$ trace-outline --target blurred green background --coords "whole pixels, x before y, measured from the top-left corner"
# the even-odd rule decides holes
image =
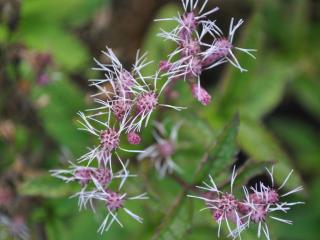
[[[0,213],[13,218],[20,215],[30,230],[31,239],[67,240],[79,239],[216,239],[217,226],[212,220],[209,212],[198,212],[204,205],[199,201],[186,199],[186,194],[176,180],[169,177],[160,181],[149,164],[136,164],[134,155],[127,155],[133,159],[132,170],[140,176],[125,187],[128,192],[148,191],[150,198],[147,202],[129,203],[129,208],[144,218],[144,224],[140,224],[120,213],[124,229],[115,224],[110,231],[101,236],[96,231],[104,215],[104,207],[99,207],[96,214],[86,211],[78,212],[76,199],[67,198],[78,190],[78,186],[64,183],[49,176],[48,169],[65,168],[67,161],[75,159],[85,152],[87,146],[94,144],[94,139],[77,130],[76,113],[92,105],[89,95],[94,91],[87,86],[87,79],[100,76],[89,68],[94,66],[93,57],[103,60],[100,53],[107,45],[112,48],[126,66],[131,66],[138,48],[149,52],[148,56],[156,62],[148,71],[154,72],[159,61],[165,59],[173,45],[155,36],[161,27],[170,31],[174,24],[153,22],[154,18],[174,16],[181,8],[178,1],[162,0],[29,0],[0,0]],[[204,173],[218,173],[218,181],[229,176],[229,168],[235,161],[243,167],[236,186],[264,177],[264,166],[275,164],[276,180],[279,184],[291,169],[296,170],[290,186],[303,185],[306,190],[292,199],[306,202],[306,206],[297,206],[284,217],[295,221],[294,227],[269,221],[272,239],[287,240],[319,240],[320,206],[320,146],[320,2],[315,0],[246,0],[242,1],[227,0],[223,1],[209,1],[209,7],[218,6],[222,9],[216,15],[218,24],[226,30],[231,17],[244,18],[245,24],[237,33],[236,46],[258,49],[256,61],[238,53],[241,64],[248,69],[248,73],[241,73],[228,64],[203,73],[201,82],[213,96],[213,102],[207,107],[201,106],[193,100],[184,84],[178,84],[179,97],[174,103],[189,107],[182,113],[169,112],[164,120],[170,125],[181,120],[185,122],[178,138],[182,146],[173,158],[185,170],[178,177],[189,183],[200,181],[193,172],[206,150],[213,161]],[[153,142],[150,131],[146,130],[143,145],[147,146]],[[242,239],[258,239],[253,231],[244,235]]]

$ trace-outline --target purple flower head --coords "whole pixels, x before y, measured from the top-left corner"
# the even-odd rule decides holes
[[[191,40],[189,41],[183,41],[181,44],[181,56],[182,58],[192,56],[197,56],[201,51],[201,49],[199,41],[195,40]]]
[[[110,190],[106,190],[106,205],[109,211],[114,212],[123,207],[124,199],[125,201],[124,196],[122,196],[118,193],[114,192]]]
[[[251,52],[257,51],[253,49],[246,49],[233,46],[233,42],[235,33],[238,29],[244,22],[241,18],[234,26],[234,18],[232,18],[230,24],[228,38],[218,36],[214,38],[212,44],[202,43],[200,44],[207,49],[201,53],[202,57],[203,69],[210,69],[215,67],[226,62],[230,63],[237,68],[242,72],[248,71],[242,67],[233,52],[234,49],[243,52],[247,54],[253,58],[255,57]]]
[[[198,24],[196,17],[194,12],[186,12],[182,17],[181,21],[181,25],[178,33],[181,38],[182,39],[187,40],[191,38],[191,36],[196,29]]]
[[[200,59],[196,57],[190,57],[186,62],[186,71],[185,73],[188,78],[195,78],[199,77],[202,71],[202,63]]]
[[[209,31],[216,32],[220,29],[211,21],[207,20],[207,17],[211,14],[217,11],[220,8],[214,8],[206,12],[205,11],[206,6],[208,1],[204,1],[201,7],[198,0],[192,1],[186,0],[182,0],[182,2],[184,13],[181,15],[176,17],[163,19],[158,19],[155,21],[174,21],[178,23],[178,25],[175,29],[168,33],[168,32],[163,31],[163,35],[169,37],[178,37],[184,41],[190,40],[196,32],[199,26],[208,26],[207,28],[211,30]]]
[[[223,33],[214,21],[207,19],[208,15],[217,11],[218,7],[203,13],[208,1],[204,1],[202,6],[199,5],[200,1],[186,0],[182,0],[184,12],[181,16],[173,18],[159,19],[165,21],[174,21],[178,23],[177,27],[168,32],[161,30],[162,32],[158,35],[164,39],[172,41],[176,43],[177,47],[173,52],[168,55],[168,59],[161,62],[160,69],[163,77],[167,77],[172,81],[181,79],[190,83],[197,81],[199,88],[193,95],[202,103],[207,106],[212,98],[205,92],[200,90],[200,76],[203,71],[210,69],[224,63],[228,62],[242,71],[246,71],[239,63],[233,51],[238,50],[254,57],[251,52],[255,50],[240,48],[233,46],[233,41],[236,30],[243,24],[243,19],[234,25],[234,19],[232,18],[230,25],[229,33],[227,38],[223,37]],[[205,36],[209,36],[213,39],[211,44],[204,42]],[[198,7],[201,10],[197,11]]]
[[[194,97],[195,98],[204,105],[206,105],[210,104],[211,100],[211,97],[207,91],[196,83],[192,83],[194,84],[191,84],[191,90]]]
[[[159,21],[174,21],[178,23],[178,26],[170,32],[162,31],[159,36],[175,42],[178,46],[176,50],[170,54],[167,62],[171,62],[176,55],[180,55],[180,59],[170,64],[170,67],[160,67],[160,71],[166,72],[170,79],[177,79],[198,78],[202,71],[201,45],[201,40],[207,32],[211,35],[218,34],[222,31],[216,26],[214,21],[206,20],[207,16],[217,11],[219,8],[215,8],[205,13],[203,13],[207,3],[206,0],[198,12],[197,9],[200,1],[182,1],[185,13],[179,17],[164,19],[159,19]],[[197,30],[198,26],[203,29],[201,35]]]
[[[137,99],[136,105],[138,113],[147,114],[148,114],[154,110],[158,104],[158,98],[155,92],[145,92],[138,96]]]
[[[52,170],[50,171],[52,175],[53,176],[63,180],[68,183],[71,182],[75,181],[77,182],[81,185],[83,189],[85,189],[90,181],[91,181],[95,171],[95,168],[82,166],[78,166],[71,163],[70,168],[71,169],[61,170]]]
[[[223,58],[229,56],[229,50],[230,52],[232,48],[232,44],[231,44],[228,39],[221,37],[223,38],[219,38],[214,41],[212,48],[217,49],[211,53],[213,54],[211,54],[204,58],[202,62],[204,66],[209,66],[214,63]]]
[[[61,179],[68,183],[74,181],[79,182],[79,183],[82,187],[82,191],[88,188],[88,184],[91,182],[97,182],[101,185],[103,186],[107,185],[111,182],[112,178],[122,176],[122,172],[117,173],[113,175],[113,174],[110,169],[104,167],[94,168],[95,167],[78,166],[71,163],[70,169],[68,170],[52,170],[50,171],[53,176]]]
[[[138,150],[131,150],[125,149],[121,147],[120,137],[122,133],[126,131],[128,127],[127,125],[128,117],[127,115],[123,118],[121,122],[115,122],[119,127],[110,127],[111,122],[110,121],[111,112],[109,111],[107,121],[100,120],[99,118],[101,114],[99,113],[95,115],[86,115],[83,113],[79,113],[79,114],[83,121],[79,121],[82,127],[81,130],[88,132],[92,134],[98,138],[100,144],[96,147],[92,149],[81,157],[79,159],[79,163],[87,162],[89,166],[95,159],[99,165],[108,166],[111,171],[112,169],[112,161],[118,161],[124,169],[125,168],[124,164],[117,151],[130,151],[134,152]],[[99,124],[103,129],[98,129]]]
[[[171,141],[167,140],[164,140],[164,141],[160,143],[157,145],[158,149],[160,155],[165,158],[168,157],[172,156],[174,153],[175,152],[174,145]]]
[[[146,54],[140,55],[139,50],[137,53],[135,62],[130,72],[124,68],[119,60],[115,55],[111,49],[107,48],[107,51],[102,53],[110,60],[111,64],[103,64],[96,60],[95,60],[99,67],[93,69],[104,72],[106,79],[93,79],[91,85],[98,89],[98,93],[93,95],[95,102],[99,104],[99,106],[93,109],[88,109],[92,114],[88,115],[89,120],[97,122],[107,126],[110,128],[116,122],[125,133],[134,132],[140,132],[143,125],[147,126],[149,118],[154,110],[158,107],[169,107],[180,111],[181,108],[169,105],[161,104],[159,98],[162,93],[169,82],[169,80],[163,84],[161,89],[156,88],[159,80],[158,73],[152,76],[144,76],[141,71],[152,62],[147,62]],[[107,116],[107,122],[103,121],[100,119],[103,115]],[[111,86],[113,90],[107,89],[104,84]],[[164,62],[162,68],[167,68]],[[93,129],[89,129],[91,133],[95,132]],[[102,97],[107,98],[107,100],[102,99]]]
[[[119,132],[114,129],[110,128],[107,129],[101,132],[100,138],[100,142],[102,146],[102,148],[108,151],[111,151],[116,149],[117,148],[118,148],[120,141],[120,137]]]
[[[100,167],[94,171],[93,177],[100,185],[105,186],[109,184],[111,182],[112,178],[112,174],[109,168]]]
[[[85,186],[89,183],[92,178],[93,173],[94,175],[94,170],[92,168],[88,168],[84,167],[83,168],[79,168],[75,170],[74,175],[75,180],[79,182],[82,185],[80,186]]]
[[[150,159],[159,173],[160,177],[164,177],[167,172],[171,173],[174,171],[181,171],[179,167],[175,164],[172,158],[176,150],[177,144],[177,139],[178,131],[181,125],[181,123],[175,125],[171,130],[170,134],[168,134],[163,124],[156,122],[155,121],[154,125],[157,131],[157,132],[154,131],[153,133],[156,143],[150,146],[143,152],[138,155],[138,160]]]
[[[120,174],[118,177],[121,178],[121,183],[119,186],[117,191],[115,191],[102,185],[95,179],[94,180],[95,189],[92,191],[83,191],[76,195],[80,196],[81,201],[80,205],[86,206],[89,202],[94,211],[94,206],[91,201],[95,200],[97,203],[101,202],[106,205],[107,214],[100,226],[98,230],[101,234],[105,231],[108,231],[114,222],[118,223],[122,228],[123,225],[118,217],[118,213],[120,210],[123,211],[134,219],[141,223],[142,223],[142,218],[130,211],[125,205],[126,202],[132,200],[141,200],[148,199],[146,193],[141,194],[133,197],[129,197],[127,193],[120,193],[121,189],[129,175]]]
[[[169,71],[172,66],[172,64],[170,62],[162,60],[161,62],[160,60],[159,66],[159,70],[163,72],[165,72]]]
[[[206,207],[203,209],[208,209],[212,211],[213,218],[218,224],[218,237],[220,237],[220,232],[221,226],[224,222],[229,232],[229,236],[233,238],[239,237],[241,233],[244,229],[244,223],[243,218],[239,210],[239,202],[236,198],[233,193],[233,188],[234,182],[236,178],[236,172],[234,167],[231,179],[230,188],[230,192],[221,192],[213,180],[210,174],[209,177],[209,183],[203,181],[203,186],[196,186],[200,189],[206,191],[199,196],[191,195],[187,195],[190,197],[200,199],[205,201]],[[235,226],[235,229],[232,229],[232,226]]]
[[[132,75],[127,70],[123,69],[118,73],[118,75],[116,81],[116,90],[119,95],[123,97],[126,97],[131,92],[131,88],[136,84],[136,81]]]
[[[292,221],[270,215],[275,212],[279,212],[288,213],[286,212],[292,208],[290,207],[299,204],[304,204],[301,202],[296,202],[290,203],[286,201],[282,201],[282,198],[302,190],[301,186],[294,189],[286,193],[282,194],[280,192],[285,186],[293,172],[292,170],[281,185],[281,186],[277,188],[274,186],[273,171],[273,166],[271,170],[267,169],[271,179],[271,186],[266,186],[261,182],[254,187],[250,188],[251,192],[245,187],[243,188],[245,195],[245,199],[242,203],[242,213],[246,219],[246,227],[249,227],[250,221],[258,225],[258,238],[260,238],[262,232],[268,240],[270,238],[269,229],[267,221],[269,219],[271,219],[288,224],[292,224]]]
[[[128,142],[131,144],[136,145],[140,144],[141,140],[141,138],[137,133],[133,132],[129,132],[127,136]]]
[[[166,87],[170,82],[170,79],[165,82],[159,90],[157,87],[157,83],[159,79],[158,76],[158,71],[153,77],[153,82],[148,84],[145,80],[140,84],[135,86],[133,90],[138,90],[134,94],[135,99],[134,102],[136,111],[134,116],[130,119],[129,126],[126,132],[140,132],[143,125],[146,127],[153,112],[159,107],[171,108],[179,111],[184,108],[161,103],[160,98]]]
[[[267,205],[261,204],[262,205],[256,204],[254,208],[250,209],[250,221],[251,221],[258,224],[262,222],[265,222],[266,218],[268,214],[268,212]]]
[[[112,112],[115,116],[118,121],[122,121],[127,114],[130,110],[131,107],[129,101],[122,98],[118,98],[120,99],[117,99],[112,102],[111,109]]]

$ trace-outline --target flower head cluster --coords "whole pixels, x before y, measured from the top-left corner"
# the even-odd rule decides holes
[[[216,21],[209,20],[208,16],[217,11],[217,7],[205,13],[206,5],[208,1],[206,1],[200,6],[200,0],[182,0],[184,11],[182,15],[173,18],[159,19],[159,21],[174,21],[179,25],[170,32],[163,31],[158,35],[165,39],[173,41],[177,44],[177,48],[169,55],[167,60],[161,61],[159,67],[162,72],[172,80],[184,79],[190,83],[192,92],[194,97],[203,104],[207,105],[211,99],[210,95],[200,86],[200,74],[205,70],[210,69],[227,62],[238,68],[241,72],[246,71],[239,63],[234,53],[234,50],[239,50],[246,53],[251,56],[255,57],[250,53],[255,50],[235,47],[233,43],[234,36],[236,31],[243,23],[242,18],[235,24],[233,17],[231,21],[228,36],[223,36],[223,33],[216,24]],[[211,42],[207,43],[203,41],[204,37],[208,35],[212,38]]]
[[[288,224],[292,224],[292,221],[272,216],[273,212],[279,212],[286,213],[293,205],[302,204],[302,202],[292,202],[283,201],[282,198],[302,190],[302,187],[298,187],[286,193],[281,192],[293,172],[292,170],[278,189],[274,186],[273,173],[273,167],[272,170],[266,169],[270,175],[272,184],[268,186],[261,182],[254,187],[252,187],[248,190],[244,185],[243,190],[245,197],[240,200],[233,194],[233,187],[236,176],[235,168],[231,178],[231,192],[221,192],[216,185],[211,176],[209,176],[210,181],[209,183],[203,182],[204,186],[197,187],[205,191],[201,196],[188,195],[191,197],[201,199],[205,201],[206,207],[203,209],[210,209],[214,220],[219,224],[218,236],[220,236],[220,231],[222,223],[225,222],[229,234],[228,236],[234,239],[240,236],[241,232],[245,230],[255,223],[258,227],[258,238],[260,238],[262,233],[265,235],[266,239],[270,239],[269,230],[267,220],[271,219]]]
[[[143,194],[129,198],[127,193],[122,193],[122,188],[127,178],[132,177],[127,168],[129,162],[124,162],[121,157],[121,151],[140,153],[138,160],[150,158],[162,177],[167,173],[179,169],[172,159],[177,146],[177,134],[180,124],[175,125],[168,137],[163,125],[155,123],[158,133],[153,133],[157,143],[149,147],[144,151],[127,149],[123,147],[124,135],[128,144],[139,145],[141,141],[140,133],[148,124],[152,115],[158,108],[163,107],[179,110],[183,108],[162,103],[162,95],[176,80],[183,79],[189,82],[193,96],[204,105],[208,105],[212,98],[200,84],[200,74],[206,69],[214,67],[225,62],[229,62],[244,72],[233,53],[233,50],[238,49],[251,55],[251,50],[237,48],[233,46],[233,39],[235,31],[241,26],[242,20],[234,25],[232,19],[228,37],[222,37],[222,31],[216,26],[215,22],[206,18],[219,9],[217,8],[205,12],[207,0],[200,7],[199,0],[183,0],[184,14],[178,17],[164,20],[175,20],[179,25],[169,33],[164,31],[159,35],[177,43],[177,49],[169,55],[168,60],[160,62],[160,70],[153,75],[145,76],[143,72],[145,67],[152,63],[147,61],[146,54],[141,55],[138,50],[132,69],[126,69],[109,47],[101,53],[109,62],[103,63],[95,59],[97,65],[94,69],[103,74],[103,79],[91,79],[90,84],[96,91],[92,98],[96,105],[94,108],[79,113],[81,130],[89,133],[95,137],[96,145],[79,158],[76,163],[71,163],[69,169],[51,171],[52,175],[67,182],[76,182],[80,184],[81,190],[73,196],[78,197],[80,209],[85,208],[89,205],[94,210],[95,202],[102,202],[106,209],[107,214],[98,231],[102,232],[109,229],[114,221],[122,226],[117,214],[120,209],[141,223],[141,218],[125,207],[128,200],[145,199],[147,195]],[[216,194],[215,198],[207,202],[209,208],[215,209],[214,217],[219,223],[233,221],[239,230],[244,224],[243,217],[238,210],[238,202],[232,194],[223,193],[207,185],[208,190]],[[213,39],[211,45],[203,42],[204,35],[210,35]],[[250,208],[251,204],[243,203],[246,207]],[[165,81],[159,83],[160,79],[166,79]],[[249,216],[249,212],[244,214]]]
[[[53,176],[57,177],[67,182],[74,181],[78,182],[81,187],[81,191],[73,196],[79,197],[79,208],[86,207],[88,203],[93,207],[93,201],[104,201],[107,207],[108,214],[100,228],[99,231],[107,230],[114,221],[122,225],[118,219],[116,213],[120,208],[137,220],[141,222],[141,218],[137,216],[124,207],[124,202],[129,199],[143,199],[146,198],[144,194],[137,197],[131,198],[126,197],[126,195],[113,190],[109,186],[114,179],[121,179],[118,190],[121,189],[126,179],[132,176],[127,169],[127,164],[121,158],[120,151],[139,152],[143,152],[138,150],[130,150],[123,148],[121,140],[124,134],[127,138],[128,142],[133,145],[138,145],[141,140],[139,133],[142,127],[147,126],[150,118],[155,109],[159,107],[169,107],[180,111],[180,108],[165,104],[161,104],[159,97],[166,85],[165,82],[160,89],[157,88],[158,80],[158,76],[157,72],[154,76],[143,76],[142,69],[150,63],[146,59],[145,55],[141,56],[137,53],[136,60],[131,71],[126,70],[122,65],[111,49],[103,53],[111,62],[105,65],[96,60],[98,67],[94,70],[103,71],[105,79],[95,79],[91,80],[91,86],[94,86],[99,91],[93,95],[94,101],[98,106],[85,112],[79,112],[81,129],[95,136],[98,144],[92,148],[85,154],[78,159],[78,164],[71,163],[70,168],[66,170],[55,170],[51,171]],[[113,170],[119,166],[121,167],[119,171]]]
[[[156,143],[150,146],[143,152],[138,155],[138,160],[150,159],[159,173],[160,177],[164,177],[167,172],[171,173],[174,171],[180,171],[180,168],[175,163],[172,158],[176,150],[177,145],[177,141],[178,131],[181,125],[180,123],[176,124],[171,130],[170,134],[168,134],[163,124],[155,121],[154,125],[157,131],[158,132],[154,131],[153,133]]]
[[[159,107],[167,107],[179,110],[182,108],[169,105],[162,104],[159,98],[165,87],[165,82],[159,90],[157,86],[159,81],[157,72],[154,76],[144,76],[142,70],[151,62],[147,62],[146,55],[140,56],[139,52],[137,53],[136,60],[132,67],[131,71],[126,70],[122,65],[111,49],[107,48],[107,51],[102,53],[108,58],[111,63],[103,64],[96,60],[98,67],[93,69],[104,72],[105,79],[91,79],[91,86],[97,87],[98,92],[92,96],[94,100],[98,105],[96,108],[90,109],[85,113],[80,113],[82,129],[98,137],[99,145],[80,158],[80,162],[86,161],[90,163],[96,158],[101,165],[108,166],[112,171],[112,160],[114,156],[124,168],[124,165],[117,151],[122,151],[137,152],[137,150],[129,150],[122,147],[121,140],[121,136],[126,135],[128,142],[133,145],[138,145],[141,140],[139,133],[148,123],[153,112]]]

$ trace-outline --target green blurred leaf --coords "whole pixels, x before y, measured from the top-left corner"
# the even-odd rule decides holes
[[[32,196],[39,196],[48,198],[52,198],[65,197],[71,195],[69,194],[73,194],[75,189],[71,183],[67,184],[61,180],[55,178],[48,174],[46,175],[39,175],[25,179],[25,181],[18,186],[18,190],[19,194],[23,195]]]
[[[285,176],[294,168],[287,154],[281,147],[277,140],[260,122],[250,119],[242,117],[241,122],[238,138],[241,148],[250,156],[257,161],[272,162],[276,162],[275,178],[278,183],[284,180]],[[288,185],[288,187],[296,187],[297,185],[301,185],[301,179],[297,171],[292,177],[292,179]]]
[[[292,156],[297,162],[299,168],[309,174],[312,173],[316,174],[320,168],[320,150],[318,141],[319,137],[316,129],[300,120],[296,119],[282,118],[274,118],[270,124],[272,129],[273,129],[290,152]]]
[[[316,118],[320,119],[320,99],[319,95],[320,91],[320,83],[317,79],[318,73],[319,75],[318,71],[316,71],[311,74],[305,74],[300,76],[290,85],[291,87],[292,92],[293,92],[300,102],[311,114],[315,115]]]
[[[48,102],[46,106],[40,108],[39,111],[40,116],[47,131],[60,145],[68,148],[78,157],[84,150],[88,142],[88,138],[86,134],[77,130],[75,122],[77,119],[77,112],[85,109],[84,96],[78,88],[66,80],[57,80],[44,87],[36,87],[32,89],[32,96],[35,102],[45,98]]]
[[[88,59],[88,51],[78,38],[72,33],[69,25],[78,25],[82,22],[89,19],[92,15],[92,13],[106,2],[103,0],[91,0],[93,1],[78,0],[62,1],[64,0],[48,1],[29,0],[22,4],[21,23],[18,30],[14,36],[15,40],[21,41],[29,47],[35,49],[52,53],[56,64],[64,69],[71,70],[84,66]]]

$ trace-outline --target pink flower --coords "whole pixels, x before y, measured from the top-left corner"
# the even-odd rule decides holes
[[[137,97],[137,101],[136,104],[138,113],[148,114],[153,111],[158,104],[158,100],[157,96],[155,92],[145,92],[147,93],[143,93]]]
[[[205,201],[206,206],[207,207],[203,209],[208,209],[212,211],[213,215],[213,219],[218,223],[218,238],[220,235],[221,224],[225,223],[229,232],[229,236],[233,238],[239,237],[241,233],[244,229],[244,222],[240,212],[238,208],[239,202],[233,194],[233,187],[236,176],[235,167],[231,177],[230,189],[230,193],[226,192],[221,192],[218,188],[212,178],[209,174],[209,183],[203,182],[204,186],[196,186],[200,189],[206,191],[199,196],[191,195],[187,195],[190,197],[200,199]],[[236,227],[235,229],[231,229],[230,224],[230,220]]]
[[[112,113],[114,114],[118,121],[122,121],[129,112],[130,112],[131,108],[130,104],[127,100],[120,98],[112,102],[111,109]]]
[[[77,168],[74,173],[74,179],[80,183],[82,185],[80,186],[85,186],[89,183],[92,178],[93,173],[94,175],[94,170],[92,168],[80,167],[81,168]]]
[[[138,160],[150,159],[159,173],[160,177],[164,177],[167,172],[171,173],[174,171],[181,171],[179,167],[174,162],[172,158],[175,153],[177,146],[177,139],[178,131],[181,125],[180,123],[176,124],[171,130],[169,136],[163,124],[156,122],[154,124],[156,129],[158,133],[154,132],[153,134],[155,139],[156,139],[156,143],[150,146],[143,152],[138,155]]]
[[[191,84],[191,88],[193,96],[200,102],[204,105],[206,105],[210,104],[211,100],[211,97],[207,91],[197,84],[196,83],[192,83],[194,84]]]
[[[120,137],[119,132],[114,129],[110,128],[107,129],[101,132],[100,139],[101,144],[103,149],[108,150],[106,151],[111,151],[116,149],[117,148],[118,148],[120,141]]]
[[[242,203],[242,214],[247,218],[246,223],[246,227],[249,227],[249,223],[252,222],[258,225],[258,238],[262,237],[261,236],[261,231],[267,239],[270,239],[269,228],[266,219],[270,218],[277,221],[289,224],[292,224],[292,221],[272,216],[271,214],[278,211],[279,212],[288,213],[286,212],[292,208],[290,207],[298,204],[302,204],[302,202],[296,202],[290,203],[286,201],[282,202],[282,198],[302,190],[302,187],[298,187],[284,194],[280,194],[279,192],[285,185],[293,172],[292,170],[278,189],[274,187],[273,170],[273,166],[271,170],[267,169],[271,179],[272,186],[266,186],[261,181],[257,186],[249,188],[252,192],[250,194],[246,187],[244,187],[245,199]]]
[[[159,66],[159,70],[163,72],[165,72],[169,71],[172,66],[172,64],[170,62],[166,61],[162,61],[164,60],[160,61]]]
[[[129,132],[127,138],[129,143],[135,145],[136,145],[140,144],[141,140],[141,138],[138,134],[134,132]]]
[[[124,199],[124,197],[117,193],[110,190],[106,190],[106,196],[105,201],[106,199],[106,205],[109,211],[114,212],[123,207]]]
[[[211,52],[211,54],[205,57],[202,62],[204,66],[209,66],[212,64],[225,57],[228,57],[232,48],[233,47],[229,40],[223,37],[216,39],[213,44],[212,48],[217,50]]]
[[[109,168],[100,167],[94,171],[93,176],[98,183],[103,186],[105,186],[109,184],[111,182],[112,178],[112,174]]]

